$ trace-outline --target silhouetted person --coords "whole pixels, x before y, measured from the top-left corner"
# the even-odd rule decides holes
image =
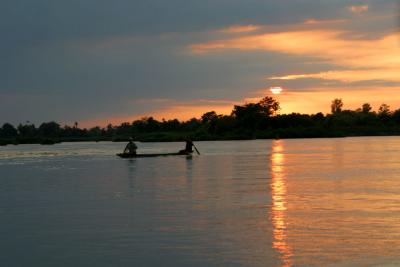
[[[194,145],[192,141],[188,139],[186,141],[185,148],[184,150],[180,150],[179,153],[193,153],[193,147]]]
[[[135,143],[134,144],[132,137],[131,139],[130,137],[129,142],[126,146],[123,152],[124,153],[137,155],[136,154],[137,147]]]

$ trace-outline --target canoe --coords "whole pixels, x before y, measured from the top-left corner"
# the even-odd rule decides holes
[[[121,153],[115,154],[118,156],[122,158],[139,158],[152,157],[169,156],[178,156],[187,155],[191,155],[191,153],[184,153],[179,152],[175,153],[168,153],[150,154],[137,154]]]

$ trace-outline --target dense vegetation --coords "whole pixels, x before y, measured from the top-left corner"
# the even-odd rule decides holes
[[[343,110],[343,103],[341,99],[332,100],[331,113],[326,115],[319,113],[311,115],[297,113],[277,115],[280,108],[279,103],[271,97],[265,97],[260,102],[234,106],[231,115],[220,115],[213,111],[205,113],[200,119],[193,118],[187,121],[180,121],[176,119],[158,121],[151,117],[144,118],[130,123],[126,122],[118,126],[109,125],[105,128],[95,127],[88,129],[80,129],[77,122],[72,126],[66,125],[62,127],[57,122],[49,122],[43,123],[38,127],[31,123],[21,124],[16,127],[8,123],[3,124],[0,130],[0,145],[31,143],[51,144],[55,142],[70,141],[102,141],[106,140],[119,141],[125,141],[130,137],[142,141],[179,141],[189,137],[194,140],[224,140],[270,138],[304,138],[327,137],[362,136],[375,135],[400,135],[400,109],[391,111],[388,105],[382,104],[377,112],[373,112],[371,106],[367,103],[356,110]]]

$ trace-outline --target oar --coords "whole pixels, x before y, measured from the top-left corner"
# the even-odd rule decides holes
[[[200,154],[200,153],[197,148],[194,144],[195,143],[192,143],[194,148],[195,148],[196,151],[199,156]]]

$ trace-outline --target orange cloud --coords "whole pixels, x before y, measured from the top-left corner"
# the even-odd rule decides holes
[[[309,78],[313,79],[334,80],[345,82],[355,82],[369,80],[378,80],[385,81],[400,82],[399,69],[372,69],[368,70],[359,70],[337,71],[332,71],[316,73],[308,74],[300,74],[281,76],[267,78],[273,80],[293,80]]]
[[[201,53],[212,52],[225,49],[252,50],[261,50],[296,55],[312,56],[318,58],[324,59],[336,64],[352,66],[358,66],[367,64],[367,66],[376,66],[399,65],[400,59],[398,37],[397,33],[390,34],[379,39],[355,39],[351,32],[332,30],[314,30],[310,31],[295,31],[272,33],[267,33],[214,41],[192,45],[191,48],[193,52]]]
[[[310,18],[312,19],[306,19],[308,20],[304,21],[304,24],[309,25],[313,25],[330,24],[336,24],[348,22],[348,20],[346,19],[328,20],[320,20],[314,19]]]
[[[268,53],[279,53],[287,55],[302,56],[329,63],[333,66],[331,71],[308,73],[283,74],[267,78],[273,80],[291,80],[307,78],[311,79],[334,80],[345,82],[354,82],[376,80],[391,82],[400,82],[400,50],[398,33],[387,33],[377,38],[348,31],[333,29],[321,29],[322,21],[310,21],[295,26],[290,30],[279,31],[278,27],[272,32],[265,32],[265,27],[252,25],[242,26],[234,26],[212,32],[213,36],[220,34],[220,39],[196,44],[190,46],[190,51],[198,56],[207,53],[216,53],[227,50],[254,51],[264,51]],[[377,107],[384,102],[394,108],[399,105],[398,98],[400,86],[395,87],[383,86],[379,88],[353,88],[349,91],[344,88],[326,88],[322,82],[320,86],[314,86],[306,92],[295,92],[286,87],[282,94],[276,96],[282,107],[281,113],[299,112],[304,113],[329,112],[330,100],[339,97],[345,100],[345,108],[352,109],[360,107],[366,101]],[[152,116],[157,119],[168,119],[177,118],[181,120],[186,120],[195,117],[199,118],[204,113],[212,110],[222,114],[230,114],[234,104],[241,104],[245,101],[256,102],[264,96],[271,93],[266,89],[255,93],[249,98],[237,101],[200,99],[192,102],[185,101],[181,102],[169,99],[139,100],[141,104],[160,107],[145,116]],[[95,120],[80,124],[92,126],[106,122],[117,124],[124,122],[131,122],[136,119],[140,119],[144,115],[135,115],[133,116],[117,116],[96,121]],[[320,29],[304,29],[309,24]],[[229,35],[225,33],[247,33],[238,35]]]
[[[228,33],[239,33],[256,31],[256,30],[260,29],[260,26],[256,25],[235,25],[233,26],[232,26],[218,30],[217,32]]]
[[[367,5],[351,5],[353,6],[349,6],[348,8],[351,12],[359,14],[365,12],[369,10],[369,6]]]
[[[399,81],[400,65],[400,56],[399,37],[398,33],[391,33],[379,38],[372,39],[362,38],[350,32],[334,30],[312,30],[306,31],[292,31],[273,33],[265,33],[197,44],[191,46],[193,53],[207,53],[230,49],[245,50],[259,50],[269,52],[274,52],[293,55],[312,57],[339,66],[346,68],[350,68],[352,70],[326,72],[314,74],[309,74],[291,75],[279,77],[271,77],[274,79],[286,79],[311,78],[328,79],[346,81],[378,80]]]

